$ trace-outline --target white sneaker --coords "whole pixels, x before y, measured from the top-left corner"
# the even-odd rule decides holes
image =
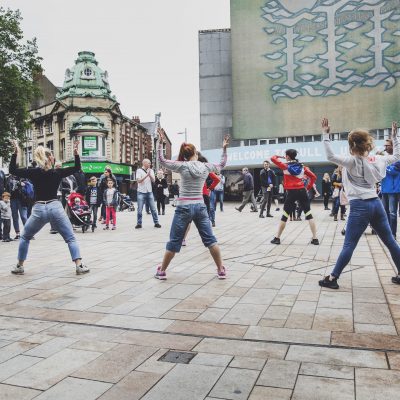
[[[80,266],[76,266],[76,273],[77,275],[89,273],[90,271],[91,270],[84,265],[82,264],[78,265]]]
[[[22,275],[24,274],[24,270],[23,266],[19,266],[18,263],[12,270],[11,268],[11,273],[14,274],[18,275]]]

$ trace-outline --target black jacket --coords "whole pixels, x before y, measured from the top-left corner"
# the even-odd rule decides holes
[[[272,184],[274,188],[275,186],[275,182],[276,178],[275,174],[272,169],[267,170],[266,171],[264,167],[260,172],[260,181],[261,187],[267,188]]]
[[[322,183],[322,195],[324,195],[326,194],[330,196],[332,195],[332,183],[329,181],[325,181],[323,178]]]
[[[85,196],[86,202],[90,205],[100,206],[102,203],[102,195],[100,190],[99,187],[95,186],[88,186],[86,190]],[[93,193],[93,196],[96,196],[96,204],[92,204],[91,205],[90,200]]]
[[[156,177],[154,185],[155,186],[156,198],[158,199],[162,199],[164,195],[164,189],[167,188],[168,188],[168,184],[165,178],[161,179],[161,180]]]
[[[243,191],[249,191],[254,190],[254,183],[253,176],[249,173],[251,172],[247,172],[247,173],[241,176],[235,183],[239,183],[239,182],[243,181],[244,183]]]
[[[87,182],[85,173],[81,170],[77,172],[74,175],[75,178],[77,183],[77,187],[76,192],[77,192],[83,195],[85,194],[87,186]]]

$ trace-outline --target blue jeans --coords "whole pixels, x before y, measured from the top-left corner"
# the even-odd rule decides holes
[[[342,216],[346,211],[346,207],[341,205],[340,204],[340,194],[338,197],[334,198],[332,214],[334,215],[338,215],[339,209],[340,208]]]
[[[215,195],[214,205],[214,209],[216,209],[216,205],[218,201],[220,205],[220,210],[223,211],[224,193],[224,191],[222,190],[217,190],[219,191],[214,191]]]
[[[386,214],[381,201],[377,198],[366,200],[350,200],[350,212],[347,224],[344,245],[332,273],[334,277],[338,278],[347,264],[349,263],[355,248],[361,236],[369,223],[389,250],[394,263],[400,274],[400,247],[393,237]]]
[[[210,194],[210,213],[209,215],[211,222],[215,222],[216,201],[216,196],[214,191],[211,191]]]
[[[138,192],[137,195],[138,212],[137,213],[137,223],[138,225],[142,225],[142,213],[144,204],[150,208],[152,215],[154,224],[158,224],[158,217],[154,201],[153,193],[151,192],[144,193]]]
[[[382,195],[382,199],[383,205],[387,215],[392,233],[394,237],[396,237],[397,231],[397,212],[399,204],[400,193],[394,193],[392,194],[384,194]]]
[[[24,226],[27,220],[27,213],[28,211],[27,206],[23,206],[23,205],[20,199],[11,199],[10,204],[11,202],[11,209],[12,213],[13,225],[14,229],[17,234],[20,232],[19,221],[19,216],[21,219]]]
[[[213,234],[209,218],[205,204],[199,203],[194,204],[184,205],[177,205],[175,212],[170,231],[170,239],[166,246],[166,250],[176,253],[180,251],[185,234],[189,224],[193,221],[195,224],[201,237],[203,243],[205,247],[209,248],[217,244],[217,240]]]
[[[81,258],[79,247],[74,234],[71,223],[68,218],[62,206],[61,202],[55,201],[51,203],[45,204],[36,203],[33,207],[31,216],[25,225],[20,239],[18,253],[18,260],[22,261],[26,260],[30,241],[43,227],[45,225],[50,222],[51,226],[60,233],[63,238],[68,245],[72,260],[74,261]]]

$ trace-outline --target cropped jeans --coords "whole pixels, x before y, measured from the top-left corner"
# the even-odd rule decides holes
[[[202,203],[194,203],[196,204],[180,205],[177,206],[175,212],[170,231],[170,239],[166,246],[166,250],[176,253],[180,251],[185,234],[189,224],[193,221],[195,224],[201,237],[203,243],[205,247],[209,248],[218,243],[212,231],[210,220],[208,214],[206,205]]]
[[[47,204],[36,203],[33,207],[31,216],[25,225],[20,239],[18,253],[18,260],[22,261],[26,260],[30,241],[43,227],[45,225],[50,222],[51,226],[60,233],[64,240],[68,245],[71,257],[73,261],[81,258],[79,247],[74,234],[72,226],[61,204],[58,200]]]
[[[394,238],[390,228],[387,216],[381,201],[377,198],[365,200],[350,200],[350,212],[346,229],[344,245],[331,275],[338,279],[343,270],[349,262],[361,236],[370,224],[389,251],[400,275],[400,247]]]

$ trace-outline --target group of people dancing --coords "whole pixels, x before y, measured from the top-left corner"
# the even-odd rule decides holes
[[[325,117],[322,121],[323,141],[327,159],[340,168],[340,182],[348,199],[350,210],[343,248],[331,273],[319,281],[319,285],[327,288],[339,289],[338,280],[343,270],[349,262],[361,236],[369,224],[388,248],[399,273],[391,279],[393,283],[400,284],[400,248],[392,232],[387,215],[376,191],[376,185],[386,177],[388,167],[400,160],[400,146],[397,134],[397,124],[393,121],[391,135],[393,147],[392,154],[371,155],[374,146],[372,137],[367,130],[357,129],[351,131],[348,138],[349,155],[336,155],[331,147],[329,122]],[[180,252],[190,226],[193,221],[204,245],[208,248],[216,267],[216,276],[220,279],[227,278],[227,268],[223,261],[218,241],[213,232],[213,226],[205,200],[204,189],[207,179],[219,176],[227,161],[227,150],[229,143],[229,135],[224,138],[220,163],[214,164],[203,159],[193,144],[185,143],[181,145],[178,160],[174,161],[165,159],[163,153],[164,131],[159,128],[157,156],[161,167],[180,174],[181,178],[180,192],[176,202],[176,207],[165,252],[161,262],[155,268],[155,279],[167,280],[167,270],[176,253]],[[74,233],[61,205],[57,200],[57,189],[62,178],[80,170],[80,159],[78,153],[78,143],[74,144],[75,166],[62,169],[53,169],[54,157],[51,151],[40,146],[34,152],[39,167],[31,169],[16,168],[17,146],[11,159],[10,172],[14,175],[31,180],[35,187],[35,203],[32,209],[32,214],[25,225],[19,245],[18,260],[12,272],[16,274],[24,274],[24,262],[27,256],[30,239],[49,221],[60,232],[68,246],[78,274],[88,273],[89,269],[84,265]],[[270,161],[283,171],[283,186],[287,193],[283,207],[283,211],[277,232],[271,243],[278,246],[281,242],[281,236],[296,203],[300,204],[311,231],[311,244],[319,245],[316,226],[310,207],[310,200],[307,191],[315,187],[316,176],[310,169],[298,161],[296,149],[287,149],[284,156],[273,156]],[[142,211],[145,204],[149,205],[155,227],[160,227],[152,195],[152,183],[157,180],[146,159],[141,172],[137,173],[138,191],[138,219],[136,228],[142,228]],[[264,167],[265,195],[262,206],[262,214],[266,206],[269,217],[272,198],[273,179],[268,161]],[[246,192],[246,203],[254,197],[253,190]],[[164,189],[163,179],[159,179],[160,188]],[[244,171],[243,184],[247,184],[245,177],[248,171]],[[236,209],[242,211],[242,205]],[[304,186],[305,178],[308,183]]]

